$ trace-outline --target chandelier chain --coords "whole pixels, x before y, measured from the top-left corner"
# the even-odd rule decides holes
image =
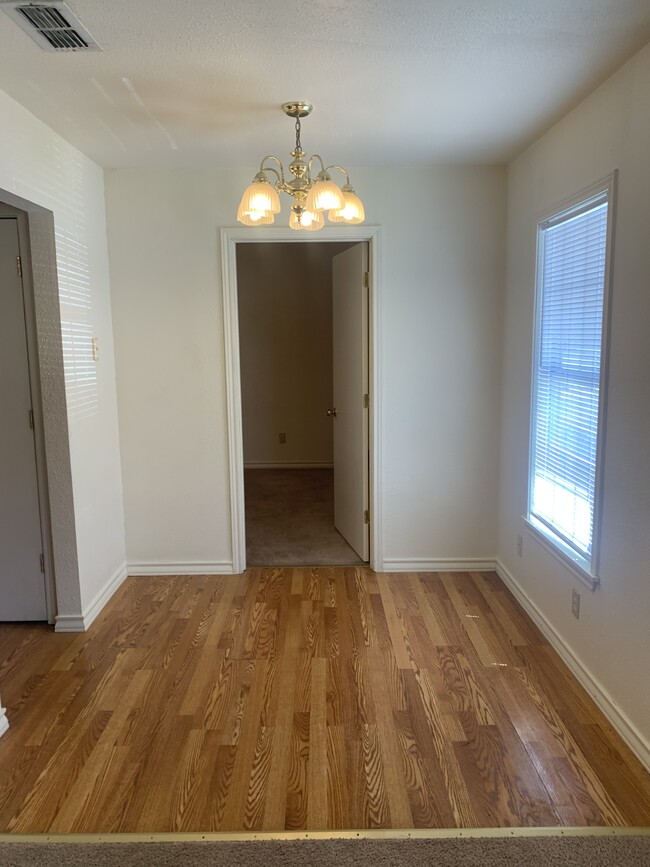
[[[300,117],[297,117],[295,122],[296,142],[296,150],[298,151],[302,150],[301,141],[301,124]]]

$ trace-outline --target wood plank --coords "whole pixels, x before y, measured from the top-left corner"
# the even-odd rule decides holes
[[[351,776],[347,758],[347,745],[348,741],[345,730],[341,725],[328,725],[326,726],[327,748],[327,829],[335,829],[361,827],[359,823],[355,823],[352,817],[350,803]]]
[[[527,646],[530,642],[515,622],[502,602],[503,594],[496,591],[492,583],[488,581],[482,573],[470,572],[470,576],[476,587],[485,599],[490,609],[507,637],[514,646]]]
[[[361,747],[365,785],[364,821],[362,827],[375,828],[386,828],[391,827],[392,814],[389,809],[389,797],[387,789],[386,763],[383,761],[381,741],[377,725],[364,725],[362,732]]]
[[[400,615],[391,591],[391,586],[388,576],[379,574],[377,578],[382,603],[384,611],[392,649],[399,669],[408,669],[412,668],[412,655],[406,642]]]
[[[401,764],[399,745],[395,729],[389,689],[381,671],[374,666],[370,666],[370,684],[377,721],[377,740],[379,747],[379,759],[383,764],[383,773],[392,826],[400,828],[412,827],[412,817]]]
[[[268,798],[274,796],[268,790],[268,786],[273,748],[274,729],[261,725],[259,731],[251,768],[250,780],[245,807],[243,826],[247,831],[261,831],[264,815],[264,806]]]
[[[291,740],[290,759],[286,784],[286,802],[284,827],[288,830],[299,830],[307,828],[308,808],[308,793],[307,770],[309,755],[310,714],[306,712],[294,712],[293,717],[293,723],[291,731]]]
[[[314,658],[311,667],[311,686],[308,749],[309,757],[307,781],[308,808],[307,827],[312,830],[326,829],[328,824],[327,759],[327,660],[323,658]]]
[[[440,608],[435,606],[429,594],[425,592],[421,579],[422,576],[416,575],[414,582],[414,590],[418,603],[419,612],[429,636],[431,643],[436,647],[446,646],[452,643],[444,630]]]
[[[289,641],[283,658],[282,671],[279,683],[278,709],[274,737],[274,746],[269,773],[269,791],[274,793],[265,806],[263,823],[263,830],[282,830],[285,826],[285,819],[291,751],[291,742],[293,727],[293,712],[298,664],[298,648],[292,644],[298,643],[297,634],[299,630],[299,610],[292,605],[292,620],[289,637],[296,635],[293,641]],[[291,598],[298,600],[297,595]]]
[[[393,715],[404,768],[405,784],[414,826],[418,828],[427,828],[442,827],[444,823],[439,804],[434,792],[413,728],[409,711],[394,711]]]
[[[445,736],[445,726],[435,698],[435,687],[427,670],[422,670],[415,673],[415,679],[418,686],[420,699],[428,725],[430,742],[442,774],[444,785],[454,818],[454,822],[457,827],[472,827],[480,826],[473,808],[473,802],[465,780],[461,772],[455,751],[459,743],[451,741]]]
[[[264,657],[255,661],[251,685],[241,712],[241,721],[238,726],[238,737],[230,742],[237,746],[233,771],[233,781],[229,791],[229,797],[223,814],[222,825],[223,830],[234,830],[242,827],[245,823],[253,766],[259,739],[260,725],[268,663]]]
[[[492,646],[486,638],[484,633],[478,624],[481,616],[478,612],[467,600],[459,588],[459,580],[464,577],[466,573],[440,573],[446,591],[462,628],[465,632],[476,654],[483,665],[490,666],[507,662],[505,656],[500,656],[499,651]]]

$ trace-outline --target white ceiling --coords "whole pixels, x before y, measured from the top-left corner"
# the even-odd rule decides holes
[[[295,98],[314,102],[314,114],[303,122],[303,145],[308,152],[318,149],[326,160],[352,165],[506,162],[650,39],[650,0],[233,0],[67,0],[70,6],[103,49],[102,53],[45,53],[5,14],[0,14],[0,87],[102,166],[253,166],[268,152],[284,158],[293,146],[293,122],[278,109],[281,103]]]

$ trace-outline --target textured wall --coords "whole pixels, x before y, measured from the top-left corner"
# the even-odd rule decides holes
[[[650,174],[647,167],[650,150],[650,45],[510,165],[508,181],[507,289],[504,338],[499,557],[596,680],[629,717],[650,748],[650,696],[646,671],[650,650],[650,585],[648,567],[650,560],[650,438],[650,390],[648,386],[650,355],[647,327],[650,317],[650,247],[647,240],[650,223]],[[591,593],[559,562],[522,529],[520,517],[526,512],[532,332],[534,301],[536,222],[540,213],[619,168],[619,184],[615,220],[609,378],[605,446],[600,587]],[[574,586],[582,595],[579,621],[571,616],[571,596]],[[516,535],[524,532],[523,558],[516,556]]]
[[[58,304],[52,298],[47,257],[53,255],[51,241],[48,248],[46,219],[33,221],[33,230],[42,240],[42,253],[36,257],[35,279],[43,290],[36,293],[39,313],[38,335],[46,366],[42,371],[43,401],[50,418],[60,418],[66,404],[68,443],[61,427],[48,429],[55,439],[46,444],[54,476],[52,488],[53,525],[60,525],[67,540],[59,558],[57,577],[58,615],[79,615],[105,586],[125,561],[123,516],[105,220],[103,171],[0,91],[0,188],[53,213],[58,279]],[[62,391],[57,329],[48,326],[58,315],[64,363],[65,399]],[[92,360],[91,338],[96,337],[99,347],[99,360]],[[72,550],[69,536],[76,529],[76,550]],[[73,507],[67,486],[71,478]]]
[[[384,556],[393,559],[494,558],[496,541],[494,498],[497,482],[500,341],[503,277],[505,170],[492,167],[434,167],[413,169],[355,169],[355,186],[365,202],[368,223],[382,225],[382,299],[378,313],[382,332]],[[222,561],[231,559],[227,438],[219,228],[234,225],[236,204],[253,171],[246,169],[227,171],[165,171],[119,170],[106,173],[106,189],[128,560],[148,562]]]

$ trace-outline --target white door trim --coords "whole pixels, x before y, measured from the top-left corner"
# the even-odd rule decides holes
[[[0,217],[15,220],[18,234],[18,243],[21,261],[23,305],[25,316],[25,333],[27,341],[27,363],[32,402],[34,441],[34,455],[36,466],[36,478],[38,493],[38,507],[41,531],[41,551],[43,558],[43,583],[48,624],[54,623],[56,616],[56,589],[54,583],[54,558],[52,548],[52,523],[51,519],[43,413],[42,387],[41,382],[42,372],[39,366],[39,353],[31,250],[28,215],[23,211],[6,204],[0,198]]]
[[[56,261],[55,227],[53,212],[0,188],[0,210],[8,216],[18,215],[19,223],[24,226],[27,243],[25,259],[23,263],[24,285],[28,301],[33,304],[32,312],[38,349],[34,367],[41,385],[40,398],[34,401],[35,423],[43,435],[42,465],[45,471],[50,530],[48,534],[51,550],[46,549],[46,574],[50,575],[48,603],[48,615],[54,623],[59,593],[73,606],[79,602],[80,585],[78,566],[76,524],[74,507],[60,317],[59,290]]]
[[[232,560],[234,573],[244,572],[246,565],[243,440],[237,290],[236,245],[242,243],[368,242],[370,278],[369,307],[369,368],[370,398],[369,421],[370,470],[369,477],[370,517],[370,566],[375,571],[382,571],[381,454],[381,424],[380,279],[380,226],[360,226],[325,227],[315,236],[298,233],[288,228],[222,228],[221,236],[224,335],[228,436]]]

